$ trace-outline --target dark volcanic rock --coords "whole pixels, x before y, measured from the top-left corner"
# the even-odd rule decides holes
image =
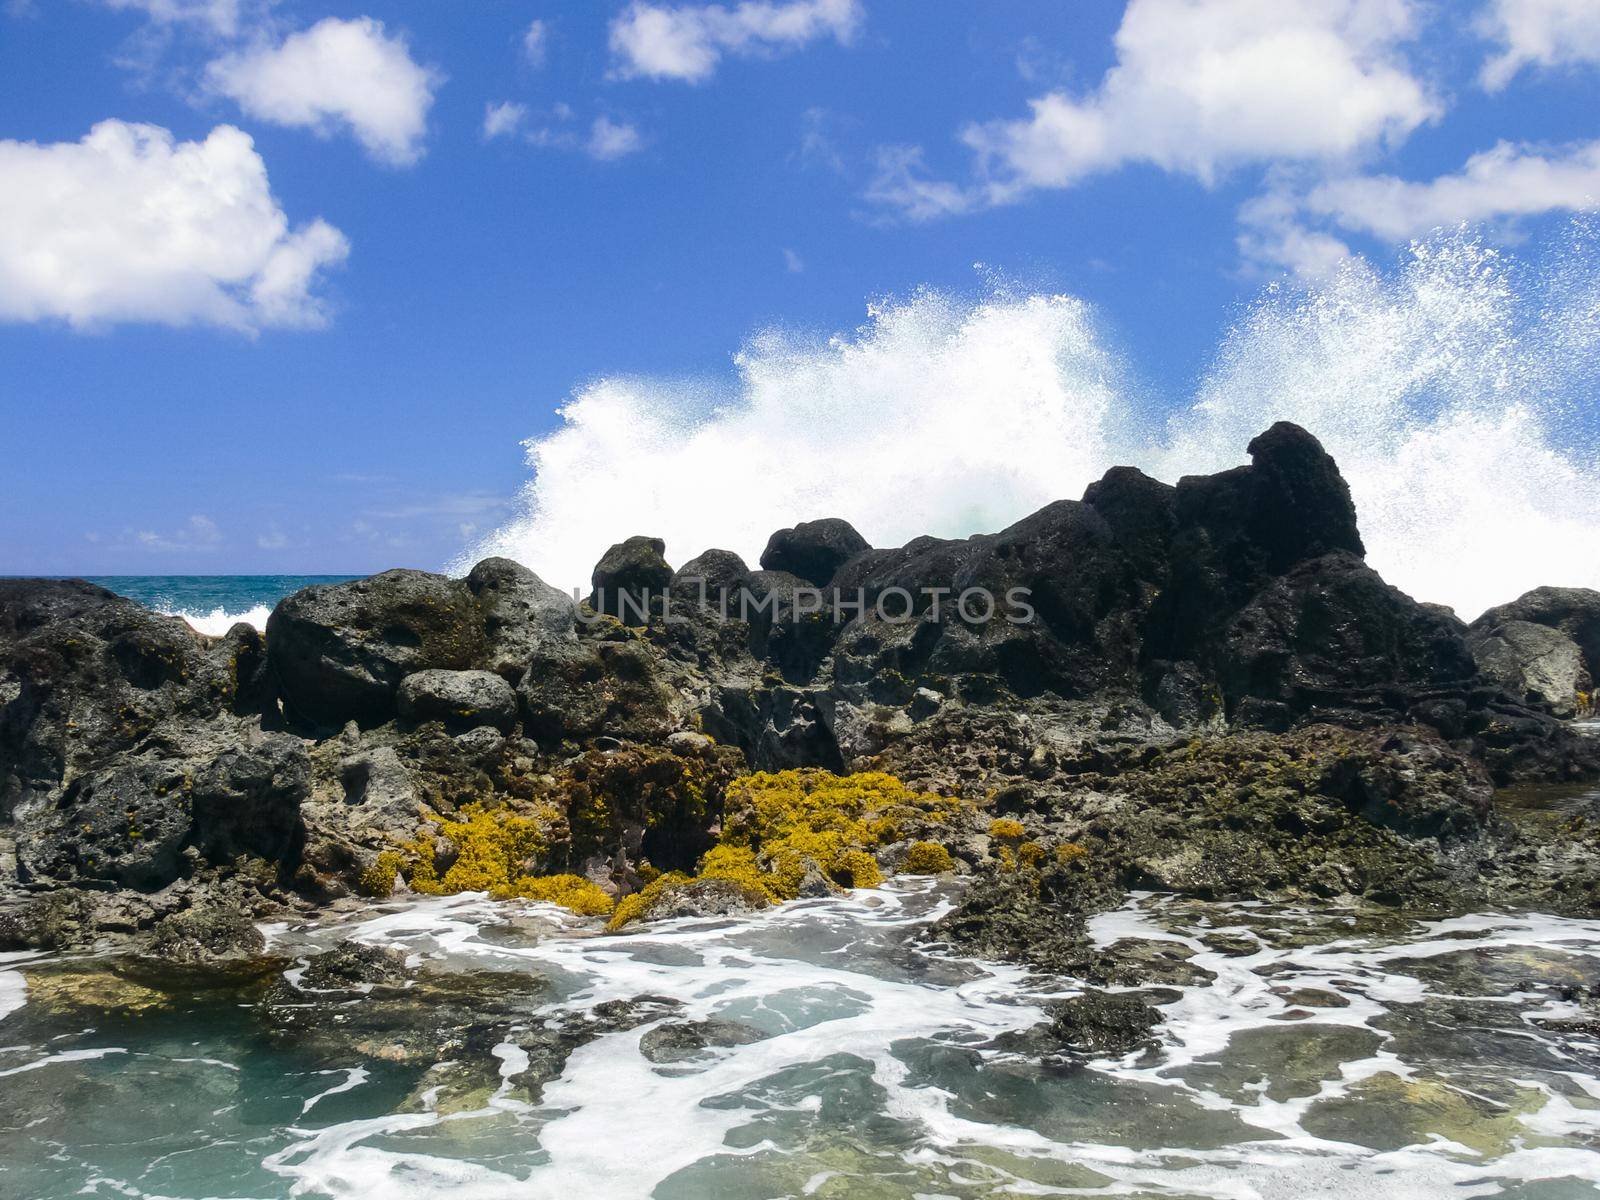
[[[1580,655],[1580,670],[1572,685],[1575,691],[1592,692],[1600,676],[1600,592],[1582,588],[1542,587],[1531,590],[1511,603],[1488,610],[1470,625],[1468,636],[1486,672],[1515,696],[1530,696],[1562,715],[1570,715],[1575,697],[1567,690],[1571,653],[1563,643],[1533,634],[1526,626],[1540,626],[1557,633],[1575,645]]]
[[[1419,691],[1472,685],[1477,668],[1463,639],[1450,624],[1383,582],[1378,574],[1352,555],[1340,553],[1305,561],[1271,582],[1235,616],[1222,635],[1219,649],[1224,690],[1231,703],[1247,697],[1282,704],[1297,715],[1318,707],[1382,707],[1403,713]]]
[[[1175,498],[1176,531],[1172,541],[1169,569],[1149,630],[1147,653],[1156,659],[1205,661],[1221,627],[1264,583],[1300,563],[1332,553],[1364,554],[1350,493],[1335,464],[1312,435],[1295,425],[1280,422],[1250,443],[1252,464],[1208,476],[1186,476],[1178,482]]]
[[[156,925],[151,946],[152,953],[165,963],[198,965],[257,958],[265,950],[265,939],[255,923],[245,914],[227,907],[202,906],[188,909],[165,918]]]
[[[574,599],[540,579],[534,572],[507,558],[488,558],[476,564],[465,580],[468,588],[476,598],[482,617],[486,645],[483,666],[517,684],[532,656],[547,645],[574,642],[578,608]]]
[[[546,741],[591,739],[602,735],[631,740],[657,741],[681,726],[683,700],[662,677],[656,659],[644,644],[636,641],[589,641],[548,647],[536,654],[517,690],[528,734]]]
[[[398,694],[398,711],[402,717],[414,722],[438,721],[455,730],[465,730],[487,725],[508,731],[517,719],[517,696],[511,685],[499,675],[486,671],[462,671],[428,670],[409,675],[401,683]]]
[[[186,728],[202,727],[227,713],[235,698],[238,644],[204,638],[178,618],[163,616],[83,581],[0,580],[0,818],[43,802],[68,777],[105,763],[179,722]]]
[[[156,890],[179,876],[181,852],[191,832],[190,785],[182,760],[132,760],[127,763],[78,776],[51,810],[19,829],[17,851],[19,871],[24,880],[100,881],[138,890]]]
[[[314,956],[300,976],[299,985],[304,990],[339,990],[363,984],[402,984],[406,978],[406,955],[401,951],[392,948],[353,943]]]
[[[1349,489],[1310,433],[1281,423],[1251,442],[1249,465],[1168,486],[1127,467],[994,533],[873,550],[842,520],[811,521],[777,533],[755,572],[730,551],[707,550],[673,575],[660,540],[640,536],[612,546],[594,572],[593,613],[505,558],[481,562],[464,581],[407,570],[297,593],[277,606],[265,638],[244,626],[217,640],[83,582],[0,581],[0,939],[74,946],[169,926],[174,955],[229,955],[233,935],[203,928],[209,908],[255,918],[386,886],[392,875],[423,888],[463,854],[441,823],[502,810],[533,822],[515,869],[577,872],[626,890],[656,869],[690,871],[718,835],[727,781],[744,768],[880,769],[967,803],[939,837],[972,885],[936,934],[986,956],[1019,957],[1106,987],[1134,982],[1128,958],[1095,948],[1084,920],[1139,887],[1198,897],[1370,902],[1439,912],[1461,904],[1538,903],[1555,912],[1591,911],[1600,892],[1600,857],[1581,836],[1540,838],[1496,817],[1490,783],[1600,777],[1600,743],[1554,717],[1580,705],[1600,652],[1600,593],[1542,588],[1468,626],[1390,587],[1364,562]],[[372,1043],[392,1020],[405,1062],[431,1054],[429,1038],[487,1049],[538,1006],[531,997],[484,1023],[454,985],[430,984],[455,1015],[414,1020],[413,978],[388,981]],[[669,889],[661,914],[739,912],[751,897],[724,880]],[[985,833],[991,815],[1022,822],[1023,834]],[[574,1041],[554,1032],[542,1045],[554,1063]],[[889,868],[904,839],[881,849]]]
[[[310,795],[312,771],[309,757],[301,740],[287,735],[268,735],[259,744],[228,749],[194,773],[190,796],[194,845],[213,863],[226,863],[241,855],[251,855],[291,868],[296,865],[303,833],[301,806]]]
[[[610,547],[595,566],[591,578],[593,590],[588,602],[595,611],[611,615],[628,622],[642,623],[656,600],[668,589],[673,577],[673,570],[664,558],[665,543],[661,538],[633,536]]]
[[[415,570],[392,570],[366,579],[307,588],[281,601],[267,624],[268,660],[290,714],[315,726],[336,727],[351,719],[368,726],[393,717],[397,689],[405,676],[424,669],[465,669],[476,665],[485,653],[484,621],[474,596],[464,582]]]
[[[738,618],[739,591],[749,585],[751,573],[741,557],[733,552],[719,549],[709,549],[678,568],[671,581],[670,590],[674,604],[680,606],[701,605],[720,610],[726,606],[730,616]]]
[[[827,587],[833,580],[840,567],[852,558],[871,549],[869,544],[845,519],[825,518],[800,523],[794,527],[780,530],[772,534],[760,558],[763,570],[788,572],[816,587]]]
[[[668,1021],[646,1032],[640,1039],[640,1053],[650,1062],[660,1064],[675,1063],[695,1058],[712,1048],[740,1046],[763,1040],[766,1035],[750,1026],[724,1019],[713,1018],[699,1021]]]
[[[1050,1005],[1051,1019],[1046,1027],[1050,1038],[1072,1049],[1100,1054],[1122,1054],[1136,1049],[1150,1041],[1154,1030],[1161,1020],[1160,1012],[1136,995],[1113,993],[1090,989],[1082,995]]]

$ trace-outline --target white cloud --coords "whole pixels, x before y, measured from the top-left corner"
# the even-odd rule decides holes
[[[787,271],[793,274],[803,273],[805,269],[805,263],[799,254],[790,248],[783,248],[783,256]]]
[[[0,140],[0,321],[61,320],[80,328],[135,321],[174,325],[211,324],[251,330],[267,326],[314,327],[325,323],[324,306],[312,292],[320,271],[345,259],[349,248],[343,234],[320,219],[293,229],[272,195],[265,166],[248,135],[228,125],[218,126],[204,141],[179,142],[164,128],[110,120],[97,124],[81,142],[41,144]]]
[[[614,120],[604,115],[597,116],[589,124],[586,131],[575,123],[578,116],[568,104],[557,103],[541,123],[527,130],[524,140],[540,148],[583,153],[598,161],[606,162],[618,160],[642,149],[645,141],[636,126],[629,122]],[[523,124],[519,117],[518,128]]]
[[[922,221],[969,211],[983,204],[981,191],[930,176],[925,169],[923,149],[913,146],[885,146],[876,151],[876,170],[865,192],[865,198],[871,203],[895,210],[910,220]]]
[[[1241,214],[1247,229],[1240,242],[1247,257],[1286,266],[1304,275],[1323,275],[1347,250],[1319,225],[1399,244],[1441,228],[1467,224],[1506,222],[1553,212],[1590,211],[1600,207],[1600,140],[1547,151],[1503,142],[1470,158],[1461,171],[1418,183],[1391,176],[1350,176],[1325,180],[1298,193],[1280,187],[1247,206]]]
[[[486,141],[513,134],[522,126],[528,115],[527,105],[515,102],[507,101],[487,104],[482,131],[482,136]]]
[[[1504,48],[1486,63],[1481,72],[1481,82],[1490,91],[1502,90],[1524,67],[1550,67],[1600,63],[1600,0],[1492,0],[1479,25],[1481,33]]]
[[[1115,37],[1116,62],[1093,91],[1079,98],[1056,90],[1031,100],[1029,117],[969,125],[960,138],[978,157],[981,177],[969,187],[929,181],[906,149],[888,152],[870,194],[919,218],[1015,200],[1035,188],[1064,188],[1131,163],[1148,163],[1210,183],[1224,171],[1246,163],[1344,160],[1401,139],[1441,110],[1398,53],[1416,26],[1412,0],[1131,0]]]
[[[776,3],[749,0],[732,7],[712,5],[669,7],[637,0],[610,23],[610,45],[622,77],[699,82],[711,77],[724,54],[749,56],[791,50],[830,36],[844,45],[850,41],[862,17],[859,0],[792,0]]]
[[[585,153],[599,161],[613,161],[634,153],[642,148],[643,141],[636,127],[630,123],[613,121],[602,114],[593,121],[588,139],[584,147]]]
[[[278,45],[263,45],[218,59],[207,71],[207,82],[214,91],[232,98],[251,116],[283,125],[307,127],[323,135],[348,127],[372,157],[390,165],[408,165],[420,158],[434,90],[443,81],[437,72],[414,61],[403,38],[387,34],[383,23],[366,17],[350,20],[327,18],[308,29],[291,35]]]
[[[1323,183],[1311,191],[1304,205],[1313,213],[1330,218],[1342,227],[1396,242],[1423,234],[1437,227],[1531,216],[1553,211],[1579,211],[1595,208],[1600,200],[1600,140],[1549,153],[1503,142],[1470,158],[1462,171],[1419,184],[1388,176],[1341,179]]]
[[[107,7],[121,11],[136,11],[144,14],[153,22],[163,25],[192,25],[225,37],[232,37],[239,34],[250,12],[267,7],[272,0],[138,0],[101,0]]]
[[[546,60],[548,52],[548,27],[543,20],[534,19],[525,30],[522,40],[522,46],[524,57],[529,64],[535,67],[542,66]]]
[[[219,548],[224,540],[219,528],[213,519],[203,514],[197,514],[190,517],[186,525],[172,534],[162,534],[149,530],[138,532],[134,539],[140,547],[156,551],[187,553],[210,553]]]

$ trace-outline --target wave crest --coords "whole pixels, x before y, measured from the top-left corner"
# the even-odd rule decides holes
[[[875,545],[896,545],[926,532],[950,537],[997,529],[1057,498],[1077,496],[1109,466],[1131,462],[1164,479],[1237,465],[1251,437],[1280,418],[1307,426],[1335,454],[1353,489],[1372,565],[1417,597],[1453,605],[1467,617],[1541,583],[1600,587],[1600,477],[1591,406],[1600,336],[1600,263],[1586,225],[1541,259],[1504,256],[1463,231],[1419,244],[1390,272],[1357,260],[1315,290],[1269,287],[1232,327],[1189,404],[1164,409],[1138,389],[1086,303],[1072,296],[994,292],[976,301],[932,290],[873,306],[860,329],[824,340],[778,329],[755,336],[735,358],[735,384],[608,377],[581,389],[561,411],[562,428],[525,444],[533,474],[521,496],[521,515],[462,555],[455,570],[493,553],[518,559],[564,589],[582,585],[605,546],[639,531],[665,538],[674,562],[716,545],[755,560],[772,530],[821,515],[846,517]]]

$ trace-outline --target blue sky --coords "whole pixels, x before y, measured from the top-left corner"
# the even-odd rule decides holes
[[[520,442],[556,427],[558,405],[599,376],[727,377],[740,344],[764,327],[849,331],[872,300],[929,286],[973,292],[991,276],[1086,299],[1157,405],[1185,402],[1240,308],[1269,281],[1314,279],[1354,252],[1382,261],[1436,225],[1481,222],[1490,238],[1515,242],[1592,205],[1600,190],[1600,0],[1171,0],[949,3],[807,0],[731,5],[412,0],[8,0],[0,14],[0,573],[362,572],[394,565],[438,566],[506,516],[527,471]]]

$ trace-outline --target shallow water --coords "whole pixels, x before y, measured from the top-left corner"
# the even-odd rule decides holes
[[[505,906],[468,896],[397,903],[355,922],[271,931],[276,949],[294,958],[348,941],[397,946],[436,969],[502,971],[504,999],[530,998],[485,1050],[494,1071],[477,1091],[429,1085],[448,1077],[353,1048],[335,1063],[264,1038],[250,1006],[226,991],[170,1007],[124,990],[109,1011],[61,1002],[50,972],[72,965],[37,957],[0,958],[0,1164],[0,1195],[33,1197],[664,1197],[1111,1195],[1238,1197],[1592,1196],[1600,1185],[1600,1043],[1591,1031],[1552,1031],[1539,1023],[1581,1016],[1575,996],[1600,982],[1600,922],[1489,913],[1433,922],[1144,896],[1094,922],[1097,940],[1156,939],[1176,943],[1205,981],[1156,993],[1166,1019],[1155,1048],[1112,1060],[1037,1059],[993,1047],[995,1036],[1035,1025],[1046,1000],[1074,992],[1073,981],[1031,978],[1015,967],[975,963],[912,944],[911,933],[951,903],[938,886],[922,883],[785,906],[750,918],[682,921],[615,938],[544,906]],[[680,1002],[680,1009],[580,1046],[537,1100],[513,1081],[527,1063],[517,1031],[644,993]],[[706,1018],[744,1025],[744,1044],[712,1047],[678,1061],[649,1061],[640,1041],[666,1022]]]

